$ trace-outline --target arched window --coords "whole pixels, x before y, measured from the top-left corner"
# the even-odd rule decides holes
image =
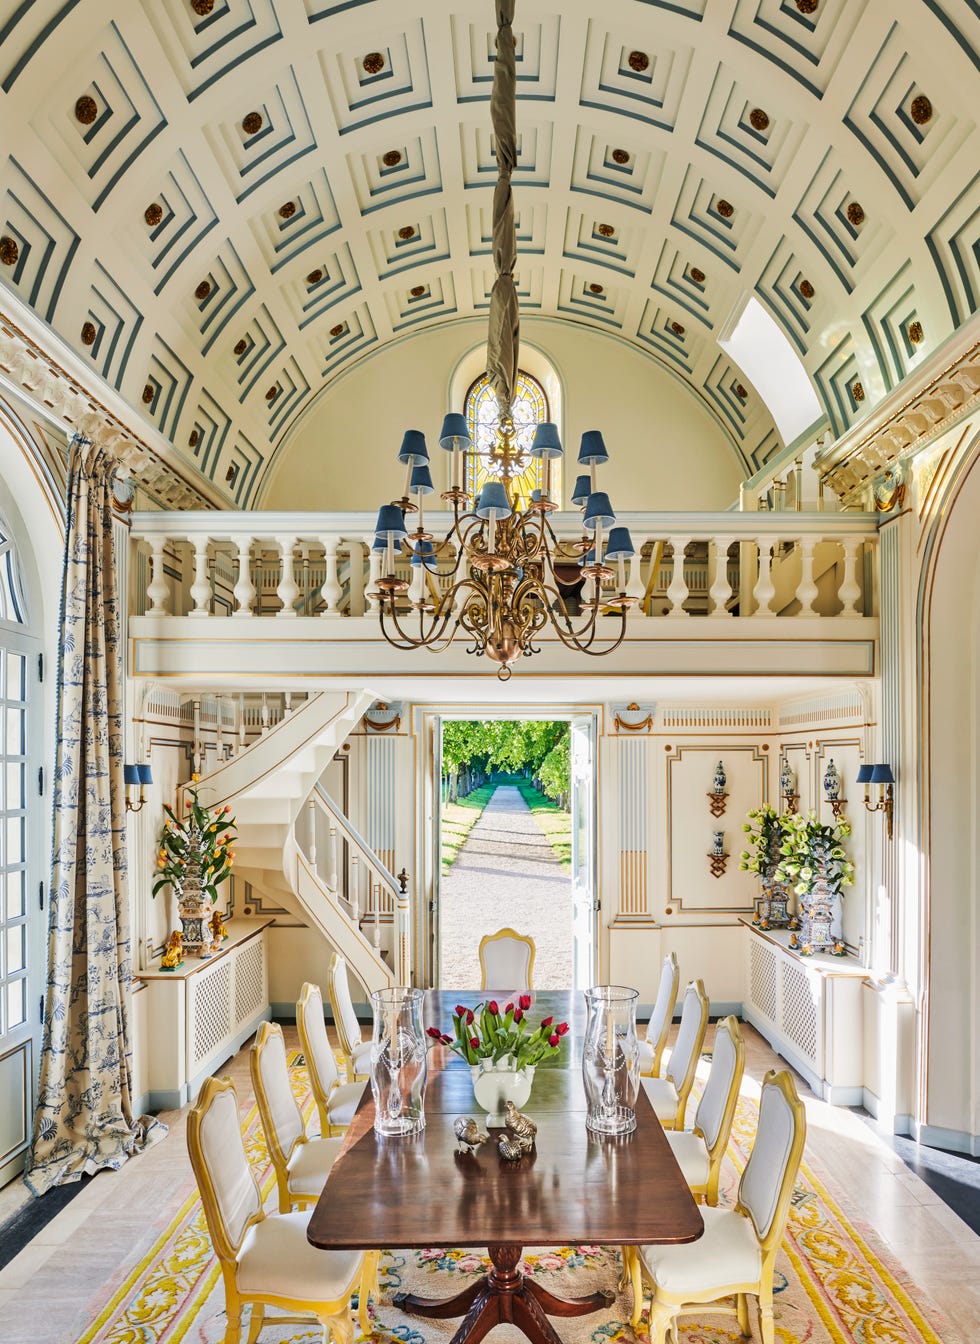
[[[3,525],[0,523],[0,620],[19,625],[25,624],[25,607],[22,587],[15,548]]]
[[[484,374],[471,384],[464,402],[464,412],[476,452],[467,455],[465,470],[466,489],[475,497],[485,482],[502,480],[504,459],[498,402],[488,374]],[[513,425],[513,440],[517,449],[516,469],[512,475],[514,497],[521,507],[526,507],[532,490],[543,487],[543,463],[529,456],[535,425],[550,419],[548,400],[542,384],[522,369],[518,374],[511,414]],[[561,486],[558,463],[551,462],[549,483],[552,498],[559,499]]]

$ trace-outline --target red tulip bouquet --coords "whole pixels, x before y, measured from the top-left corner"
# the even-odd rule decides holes
[[[567,1022],[555,1024],[553,1017],[545,1017],[533,1031],[527,1013],[531,1005],[531,995],[520,995],[516,1006],[512,1001],[501,1009],[496,1000],[490,1000],[472,1009],[457,1004],[453,1017],[453,1038],[434,1027],[427,1028],[427,1034],[434,1043],[445,1044],[471,1066],[487,1061],[484,1068],[500,1063],[515,1070],[531,1067],[558,1054],[562,1039],[570,1029]]]

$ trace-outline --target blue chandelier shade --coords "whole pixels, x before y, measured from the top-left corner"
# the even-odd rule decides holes
[[[872,765],[871,769],[870,782],[881,785],[888,784],[894,784],[894,777],[890,766],[886,763],[877,763]]]
[[[586,506],[584,518],[584,527],[590,531],[600,527],[604,529],[612,527],[616,522],[616,516],[613,510],[607,493],[597,491],[590,495]]]
[[[504,485],[498,482],[488,482],[482,487],[476,509],[477,516],[483,519],[493,521],[511,516],[512,510],[507,498]]]
[[[628,527],[618,526],[611,529],[608,536],[605,553],[606,559],[610,561],[631,559],[636,554]]]
[[[535,427],[530,454],[533,458],[551,459],[561,457],[564,451],[559,436],[557,425],[551,422],[541,422]]]
[[[401,509],[395,504],[388,504],[382,506],[379,510],[376,526],[376,538],[386,544],[389,540],[397,543],[405,538],[407,534]]]
[[[591,430],[583,433],[577,462],[581,466],[592,466],[599,465],[608,461],[609,455],[604,443],[601,432],[597,430]]]
[[[429,456],[425,441],[424,434],[418,430],[407,430],[404,434],[402,444],[398,456],[398,461],[407,465],[418,466],[428,463]]]
[[[857,783],[871,783],[874,766],[869,763],[859,765],[857,776]]]
[[[436,557],[433,542],[424,538],[413,550],[410,563],[415,567],[423,566],[430,567],[435,564]]]
[[[578,507],[582,507],[587,503],[592,491],[590,475],[584,474],[577,477],[571,498],[572,504]]]
[[[439,439],[440,446],[447,451],[451,451],[457,447],[461,449],[472,448],[472,443],[466,417],[458,413],[447,413],[444,418]]]
[[[434,491],[434,487],[428,463],[419,464],[412,468],[410,487],[412,493],[430,494]]]

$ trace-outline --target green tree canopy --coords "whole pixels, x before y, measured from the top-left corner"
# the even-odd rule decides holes
[[[442,729],[443,771],[447,776],[467,767],[487,772],[497,770],[518,772],[527,771],[540,781],[548,797],[557,797],[568,792],[569,748],[570,727],[567,722],[551,720],[444,720]]]

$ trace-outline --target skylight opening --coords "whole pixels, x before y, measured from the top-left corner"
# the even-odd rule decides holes
[[[750,295],[744,307],[728,333],[719,338],[719,344],[749,378],[768,409],[785,444],[791,444],[824,414],[802,362],[784,333],[759,301]]]

